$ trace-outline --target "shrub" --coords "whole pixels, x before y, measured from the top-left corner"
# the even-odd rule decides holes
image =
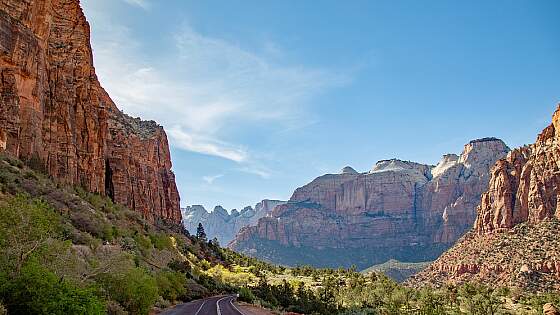
[[[0,267],[9,269],[12,272],[18,272],[21,267],[35,254],[44,250],[48,247],[49,240],[58,237],[60,230],[60,218],[47,204],[39,200],[31,199],[27,196],[23,195],[11,198],[5,205],[0,206]]]
[[[82,211],[71,212],[71,219],[72,223],[75,227],[81,231],[87,232],[96,237],[105,240],[112,240],[112,226],[105,221],[102,217],[95,213],[85,209]]]
[[[0,289],[0,293],[11,315],[26,314],[64,315],[69,314],[105,314],[105,309],[104,305],[95,295],[92,290],[79,288],[60,278],[39,265],[35,263],[27,263],[18,276],[5,283]]]
[[[154,235],[150,235],[150,238],[151,242],[156,249],[162,250],[167,249],[171,249],[173,248],[173,244],[171,239],[168,235],[161,233],[159,233]]]
[[[252,291],[247,287],[241,287],[239,290],[239,300],[242,301],[250,303],[252,303],[254,302],[256,298]]]
[[[168,271],[160,271],[156,276],[156,280],[158,288],[159,293],[164,299],[172,302],[177,300],[186,294],[187,290],[186,286],[186,278],[184,274],[178,272]]]
[[[103,287],[111,297],[121,304],[128,312],[135,314],[147,314],[158,298],[158,287],[155,279],[142,269],[138,268],[133,268],[122,274],[105,275],[100,281]]]

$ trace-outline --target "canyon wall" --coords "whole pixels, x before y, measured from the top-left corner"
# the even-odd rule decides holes
[[[286,203],[286,201],[272,200],[265,199],[258,203],[253,207],[249,206],[244,208],[240,211],[233,209],[230,213],[221,206],[216,206],[212,212],[208,212],[202,205],[195,205],[182,209],[183,217],[183,225],[191,234],[195,234],[199,223],[203,224],[208,239],[213,239],[215,236],[222,245],[226,245],[233,240],[238,231],[247,226],[255,225],[259,219],[270,214],[275,207]]]
[[[181,219],[178,194],[173,173],[166,133],[154,122],[145,122],[129,117],[119,110],[101,86],[95,73],[90,38],[90,29],[78,0],[0,0],[0,7],[0,149],[9,153],[44,171],[60,182],[75,185],[81,185],[89,191],[109,196],[116,202],[139,212],[150,221],[163,220],[179,223]]]
[[[395,159],[378,162],[369,173],[359,173],[349,167],[344,168],[341,173],[324,175],[296,190],[287,204],[276,207],[270,215],[259,220],[257,226],[243,228],[230,245],[233,249],[261,258],[288,265],[303,264],[332,267],[356,265],[361,269],[392,259],[409,262],[433,260],[449,247],[472,226],[476,216],[475,210],[481,195],[488,188],[489,170],[497,160],[504,157],[510,149],[501,141],[494,138],[486,138],[469,142],[460,156],[452,154],[445,155],[437,166],[433,166]]]
[[[474,230],[461,239],[458,243],[424,271],[410,280],[410,284],[416,286],[426,285],[441,286],[445,284],[455,284],[474,280],[493,283],[504,286],[519,287],[533,291],[560,290],[560,242],[557,237],[560,227],[558,221],[560,215],[558,197],[560,182],[560,105],[553,116],[553,123],[541,132],[534,144],[515,149],[504,158],[498,161],[491,171],[491,177],[488,190],[482,195]]]

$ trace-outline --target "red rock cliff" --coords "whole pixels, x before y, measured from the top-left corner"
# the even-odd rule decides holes
[[[96,77],[90,43],[90,29],[78,0],[0,0],[0,148],[26,161],[42,168],[56,179],[64,183],[81,185],[90,191],[107,195],[117,202],[142,213],[150,221],[161,219],[180,223],[179,197],[171,167],[170,155],[166,135],[162,128],[153,122],[144,122],[121,113],[101,86]]]
[[[404,261],[424,261],[433,260],[449,247],[472,226],[476,217],[476,208],[481,195],[488,188],[489,170],[497,160],[505,156],[509,149],[502,141],[494,138],[487,138],[469,142],[460,156],[453,154],[445,155],[437,167],[393,159],[378,162],[370,172],[358,173],[351,168],[346,168],[339,174],[324,175],[296,190],[287,204],[276,207],[270,216],[260,219],[257,225],[242,229],[230,245],[233,249],[268,260],[289,265],[309,263],[314,265],[334,267],[356,265],[363,268],[392,259]]]
[[[560,104],[553,117],[553,122],[538,137],[534,144],[522,147],[511,152],[503,159],[497,161],[491,172],[488,191],[482,195],[474,230],[468,234],[430,266],[409,280],[409,284],[414,286],[456,284],[471,281],[490,283],[497,286],[519,287],[527,290],[540,292],[560,289],[560,241],[557,236],[560,230],[558,197],[560,182]]]
[[[553,122],[538,137],[534,144],[514,150],[504,159],[499,161],[492,170],[492,176],[489,186],[489,190],[483,195],[475,227],[479,233],[486,233],[511,228],[517,224],[524,222],[531,224],[539,223],[547,218],[558,218],[560,214],[558,199],[558,192],[560,185],[560,106],[553,116]]]

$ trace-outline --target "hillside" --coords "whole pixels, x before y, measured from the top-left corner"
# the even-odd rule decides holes
[[[143,219],[140,214],[114,203],[108,198],[89,193],[78,187],[56,184],[47,176],[33,170],[20,161],[5,155],[0,155],[0,280],[0,299],[12,314],[44,313],[59,314],[65,310],[78,314],[85,313],[74,307],[83,307],[81,299],[87,299],[88,314],[102,314],[105,309],[111,313],[127,311],[133,314],[144,314],[155,305],[164,307],[177,300],[186,300],[231,289],[228,285],[219,285],[204,274],[201,264],[228,264],[223,252],[184,233],[178,225],[153,224]],[[41,301],[48,302],[43,310],[35,309]],[[70,294],[67,300],[56,300]]]

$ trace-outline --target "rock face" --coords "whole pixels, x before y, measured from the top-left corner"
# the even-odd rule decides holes
[[[161,219],[180,223],[179,198],[174,179],[166,135],[162,128],[153,122],[144,122],[121,113],[98,82],[93,65],[89,26],[77,0],[0,0],[0,149],[5,150],[37,168],[41,168],[60,182],[81,185],[88,190],[109,196],[115,201],[142,213],[145,218],[152,221]]]
[[[540,291],[560,288],[560,244],[557,240],[560,226],[557,221],[559,216],[558,190],[560,186],[560,106],[554,114],[552,124],[541,133],[534,144],[511,151],[504,159],[499,160],[491,171],[491,177],[488,191],[483,194],[473,232],[466,236],[432,265],[409,282],[414,285],[442,285],[446,283],[459,283],[470,280],[491,281],[496,284]]]
[[[286,201],[272,200],[263,200],[252,207],[246,207],[240,211],[233,209],[230,214],[222,206],[216,206],[213,211],[209,213],[202,205],[195,205],[182,209],[183,223],[186,229],[193,234],[195,233],[199,223],[202,223],[206,233],[209,239],[218,238],[220,244],[228,244],[234,237],[239,230],[244,227],[256,224],[259,219],[270,214],[275,207],[286,203]]]
[[[452,244],[472,226],[476,216],[475,208],[483,191],[487,189],[490,167],[499,159],[505,156],[509,150],[503,141],[493,138],[472,141],[466,145],[461,155],[445,155],[437,167],[393,159],[378,162],[370,172],[360,174],[348,166],[341,173],[324,175],[296,190],[287,204],[275,208],[270,216],[260,219],[256,226],[242,229],[231,244],[233,249],[268,260],[289,265],[300,264],[335,267],[356,264],[360,269],[392,259],[409,262],[433,260]]]

